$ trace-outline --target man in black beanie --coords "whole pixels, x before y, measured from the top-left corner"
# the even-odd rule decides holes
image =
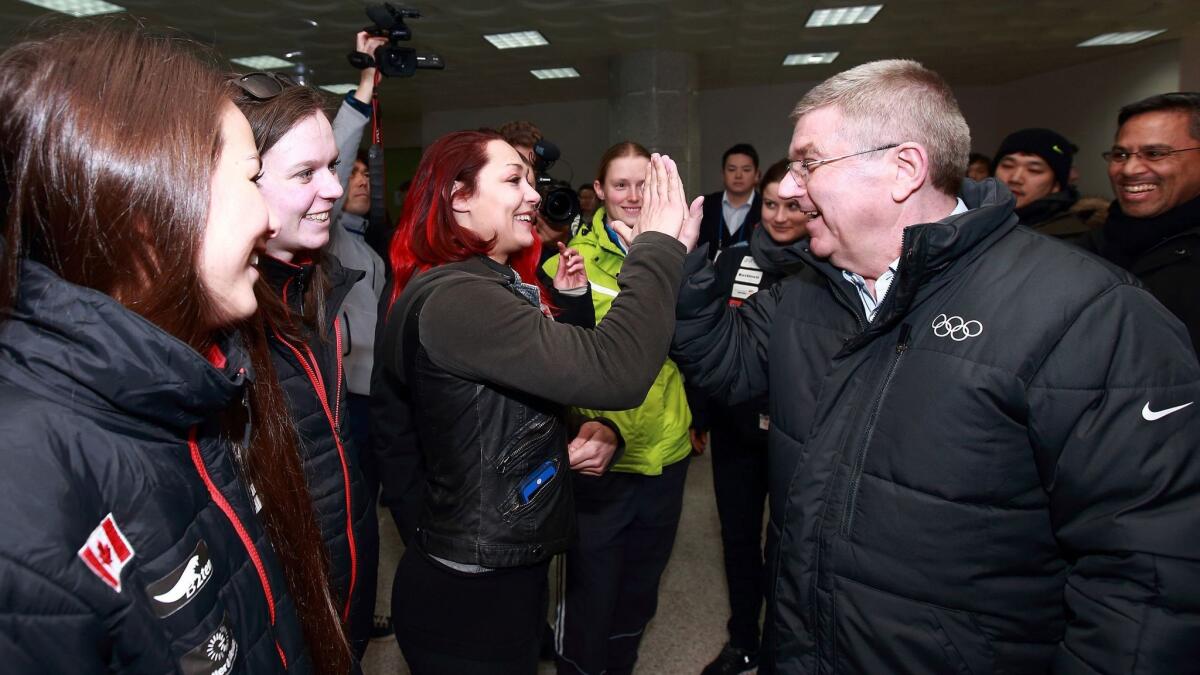
[[[1121,108],[1118,117],[1119,126],[1113,148],[1104,154],[1116,199],[1102,229],[1082,239],[1084,246],[1137,275],[1147,289],[1188,327],[1196,351],[1200,353],[1200,225],[1200,92],[1178,92],[1153,96]]]
[[[1078,192],[1070,183],[1072,161],[1077,147],[1064,137],[1053,130],[1042,128],[1029,128],[1014,132],[1004,139],[995,155],[993,175],[1007,186],[1017,199],[1016,212],[1022,224],[1048,235],[1060,237],[1080,236],[1091,229],[1084,218],[1072,210],[1079,198]]]

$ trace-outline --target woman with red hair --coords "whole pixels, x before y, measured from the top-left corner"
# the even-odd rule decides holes
[[[540,198],[526,180],[526,164],[517,152],[495,132],[473,131],[448,134],[429,147],[418,167],[389,253],[396,277],[376,357],[373,411],[386,501],[395,513],[409,545],[396,573],[392,603],[397,639],[413,673],[534,673],[545,612],[548,559],[566,549],[575,523],[569,470],[598,474],[604,470],[618,442],[615,432],[601,421],[587,421],[568,445],[567,406],[623,410],[642,401],[666,355],[674,324],[674,302],[686,249],[695,243],[697,219],[690,218],[675,164],[668,157],[653,156],[644,209],[611,312],[592,330],[556,323],[534,274],[539,252],[533,217]],[[584,279],[578,253],[567,252],[556,286],[581,285]],[[415,523],[408,526],[405,499],[419,503]]]

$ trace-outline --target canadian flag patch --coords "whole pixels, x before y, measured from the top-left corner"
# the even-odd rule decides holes
[[[121,573],[125,565],[134,556],[134,550],[115,522],[114,516],[110,512],[92,532],[84,546],[77,553],[91,571],[118,593],[122,591]]]

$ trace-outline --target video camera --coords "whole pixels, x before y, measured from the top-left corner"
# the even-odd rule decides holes
[[[581,210],[578,197],[569,182],[554,179],[547,172],[560,157],[561,153],[554,143],[541,138],[533,147],[536,177],[536,189],[542,197],[540,212],[547,223],[559,229],[569,226],[579,217]]]
[[[374,25],[363,29],[372,36],[388,38],[388,44],[378,47],[372,55],[356,51],[349,54],[348,59],[351,65],[360,70],[371,67],[377,67],[381,75],[388,77],[412,77],[417,69],[444,69],[445,65],[441,58],[432,54],[420,54],[413,48],[400,46],[400,42],[411,40],[412,30],[405,24],[405,19],[420,18],[421,14],[417,10],[406,8],[397,8],[390,3],[368,6],[366,12]]]

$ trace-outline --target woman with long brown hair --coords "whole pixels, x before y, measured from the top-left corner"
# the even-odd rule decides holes
[[[421,475],[414,481],[422,508],[395,577],[392,606],[397,638],[410,668],[418,675],[458,673],[524,675],[536,672],[539,642],[545,621],[546,577],[550,557],[566,548],[574,528],[571,474],[603,472],[617,443],[608,424],[588,420],[570,443],[566,406],[625,409],[641,402],[666,354],[685,246],[695,242],[697,220],[684,227],[687,211],[681,182],[671,160],[654,156],[644,213],[610,314],[592,330],[554,322],[535,274],[540,245],[532,222],[540,197],[527,181],[526,162],[498,133],[478,131],[450,133],[429,146],[418,166],[390,251],[395,277],[389,312],[377,346],[372,427],[402,426],[386,437],[411,447],[383,447],[381,453],[420,453]],[[582,280],[582,262],[575,251],[562,266]],[[407,483],[389,472],[396,463],[382,463],[384,485]],[[588,446],[606,445],[603,457],[581,458]]]
[[[214,69],[183,40],[154,34],[128,21],[70,23],[51,36],[19,43],[0,56],[0,157],[8,198],[0,272],[0,420],[5,470],[0,473],[0,659],[6,672],[162,672],[345,673],[353,665],[327,586],[321,543],[281,390],[274,376],[265,341],[238,327],[255,314],[255,259],[273,233],[256,181],[261,168],[249,126]]]
[[[378,530],[373,495],[367,490],[360,455],[347,423],[347,393],[344,358],[350,339],[337,317],[352,286],[363,276],[363,271],[346,269],[325,248],[330,239],[331,209],[344,192],[335,172],[339,157],[323,93],[275,74],[253,73],[231,79],[239,90],[235,102],[250,122],[263,169],[257,183],[265,200],[271,223],[279,234],[267,242],[258,267],[263,275],[255,287],[263,330],[299,436],[302,463],[329,561],[331,591],[356,651],[361,655],[368,639],[374,607],[378,552]]]

